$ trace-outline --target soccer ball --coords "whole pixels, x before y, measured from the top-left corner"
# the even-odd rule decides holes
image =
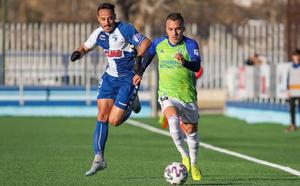
[[[181,185],[185,183],[188,177],[188,172],[186,167],[181,163],[176,162],[172,162],[172,163],[168,165],[165,169],[164,174],[164,176],[167,182],[173,185]]]

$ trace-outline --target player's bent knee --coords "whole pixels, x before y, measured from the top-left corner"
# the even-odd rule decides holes
[[[111,119],[109,121],[110,124],[116,127],[122,124],[123,123],[119,120]]]
[[[108,119],[109,123],[114,126],[118,126],[122,124],[124,120],[123,118],[123,116],[124,118],[123,113],[117,112],[114,110],[112,111],[111,112]]]
[[[108,121],[109,116],[107,114],[99,113],[98,112],[97,119],[99,121]]]
[[[193,131],[191,128],[185,128],[185,132],[186,134],[190,134],[194,132]]]
[[[188,125],[184,127],[184,130],[186,134],[190,134],[194,133],[198,131],[198,129],[197,125],[193,124],[194,125]]]

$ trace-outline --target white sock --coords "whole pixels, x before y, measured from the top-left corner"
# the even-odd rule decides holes
[[[199,140],[200,142],[198,132],[198,131],[191,134],[186,134],[187,138],[187,143],[189,148],[189,152],[191,163],[191,165],[195,165],[197,162],[197,158],[199,146]]]
[[[180,153],[182,157],[182,158],[188,156],[188,152],[187,151],[184,147],[185,142],[184,141],[184,137],[182,132],[180,128],[179,121],[178,117],[174,116],[173,116],[168,119],[169,127],[170,134],[172,138],[175,145]]]

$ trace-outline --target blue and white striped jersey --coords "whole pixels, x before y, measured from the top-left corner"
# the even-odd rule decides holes
[[[102,47],[108,59],[108,63],[106,72],[112,76],[117,77],[124,76],[133,71],[135,51],[133,46],[139,46],[146,37],[140,33],[135,29],[133,25],[123,22],[116,22],[116,26],[115,30],[111,33],[107,33],[100,27],[95,30],[84,44],[85,48],[92,49],[97,46]]]

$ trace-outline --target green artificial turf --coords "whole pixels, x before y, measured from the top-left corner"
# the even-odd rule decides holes
[[[135,185],[167,185],[163,177],[163,173],[165,166],[174,161],[181,161],[179,154],[169,137],[126,124],[116,127],[109,127],[109,135],[106,147],[105,155],[108,165],[107,169],[87,178],[83,173],[89,169],[93,158],[93,149],[92,142],[95,123],[95,118],[11,117],[0,117],[0,185]],[[213,116],[203,116],[200,120],[200,134],[203,142],[285,166],[300,170],[300,131],[293,133],[284,133],[285,126],[273,124],[250,125],[238,120],[218,115]],[[191,185],[300,185],[300,178],[280,170],[241,159],[210,150],[201,148],[199,156],[200,164],[203,174],[203,181],[195,182],[189,178],[186,184]],[[160,128],[157,118],[139,118],[138,121]]]

